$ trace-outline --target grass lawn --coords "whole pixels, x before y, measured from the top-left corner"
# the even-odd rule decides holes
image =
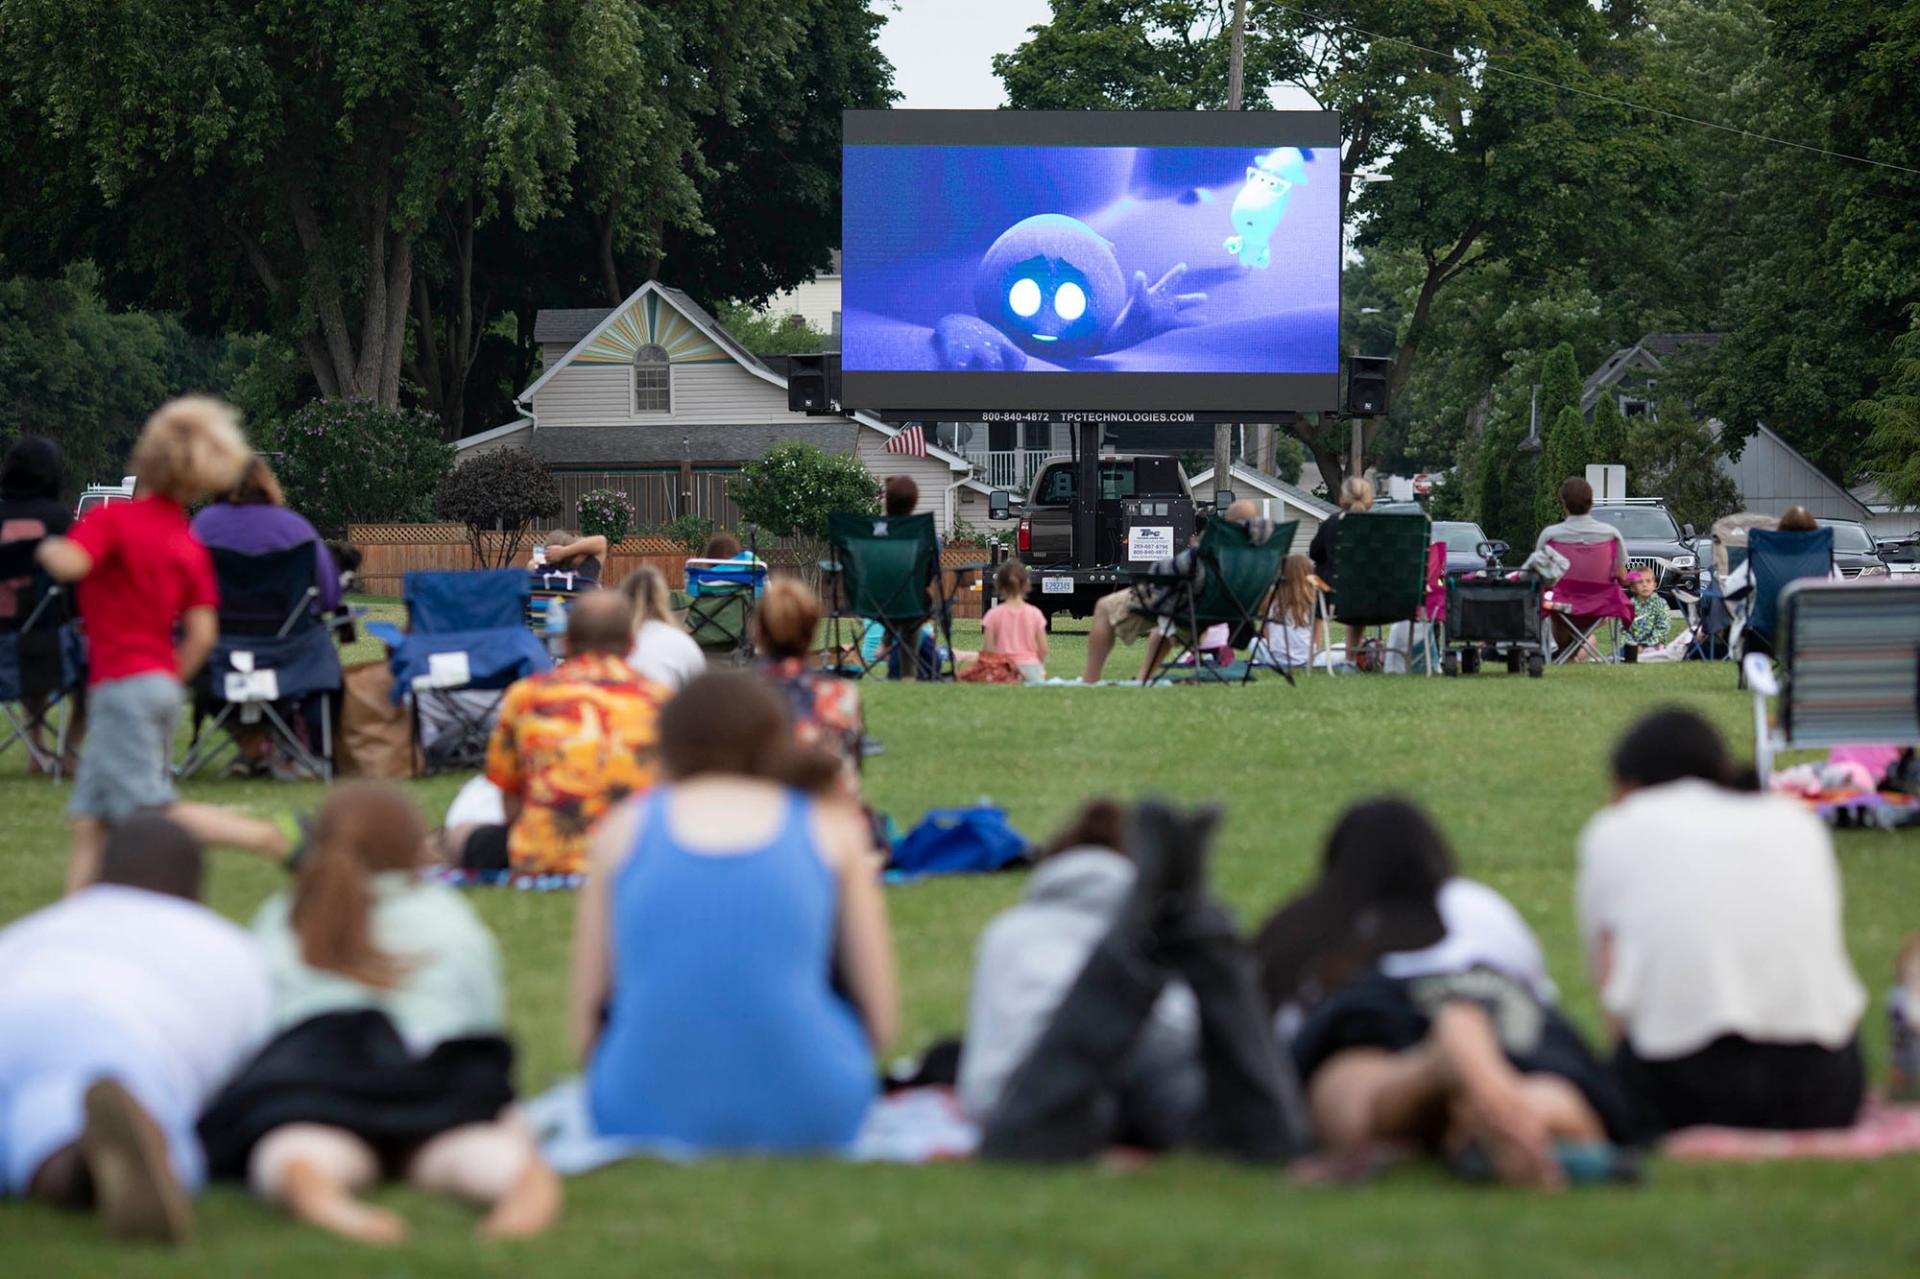
[[[1852,1165],[1654,1166],[1648,1187],[1541,1198],[1469,1189],[1416,1169],[1360,1190],[1296,1190],[1277,1175],[1179,1158],[1133,1173],[954,1166],[907,1168],[732,1160],[688,1168],[633,1163],[571,1182],[566,1220],[548,1240],[516,1246],[473,1244],[470,1212],[396,1190],[385,1197],[415,1221],[415,1241],[396,1254],[369,1254],[279,1221],[230,1188],[202,1200],[200,1242],[176,1255],[108,1247],[86,1220],[0,1205],[0,1270],[9,1275],[506,1274],[939,1274],[1000,1276],[1474,1274],[1495,1266],[1532,1275],[1888,1275],[1920,1273],[1920,1158]],[[1035,689],[866,685],[871,730],[887,747],[867,771],[870,797],[908,826],[927,808],[992,797],[1028,835],[1043,836],[1083,797],[1098,792],[1224,801],[1229,811],[1216,861],[1218,885],[1249,924],[1309,876],[1325,831],[1346,801],[1385,790],[1412,794],[1438,814],[1467,871],[1506,892],[1535,925],[1572,1014],[1590,1030],[1599,1024],[1579,959],[1571,902],[1574,839],[1604,796],[1603,756],[1620,729],[1650,705],[1678,701],[1706,711],[1736,742],[1749,740],[1749,708],[1728,664],[1554,669],[1541,682],[1494,672],[1464,679],[1311,676],[1294,689],[1269,676],[1247,689]],[[973,937],[987,918],[1021,893],[1019,877],[928,882],[888,891],[903,978],[906,1050],[961,1028]],[[561,1025],[571,898],[493,890],[473,897],[505,949],[523,1087],[538,1090],[572,1069]],[[1920,927],[1920,832],[1841,834],[1852,957],[1876,997],[1864,1031],[1876,1078],[1886,1070],[1883,992],[1901,936]],[[64,790],[21,776],[18,752],[0,760],[0,923],[56,896],[65,866]],[[214,861],[212,903],[243,921],[282,877],[239,856]],[[265,811],[314,805],[318,787],[204,780],[187,788],[193,797]],[[436,777],[413,786],[436,818],[462,779]],[[1053,670],[1077,674],[1085,635],[1055,636]],[[1136,673],[1139,649],[1120,650],[1110,674]],[[977,647],[977,625],[956,638]]]

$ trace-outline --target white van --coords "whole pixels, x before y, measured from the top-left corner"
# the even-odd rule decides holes
[[[90,485],[82,493],[76,506],[76,516],[84,515],[96,506],[115,502],[131,500],[134,495],[135,477],[128,475],[118,485]]]

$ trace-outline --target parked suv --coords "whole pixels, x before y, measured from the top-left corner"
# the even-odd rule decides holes
[[[1920,575],[1920,533],[1904,539],[1880,539],[1877,544],[1880,556],[1893,576]]]
[[[1673,590],[1693,575],[1696,564],[1691,542],[1695,531],[1689,524],[1684,530],[1676,526],[1660,499],[1647,499],[1596,505],[1592,511],[1593,518],[1617,528],[1624,539],[1629,568],[1653,571],[1660,594],[1673,606]]]
[[[1832,529],[1834,534],[1834,562],[1845,578],[1889,576],[1889,567],[1880,557],[1874,540],[1861,522],[1821,518],[1817,521],[1820,526]]]

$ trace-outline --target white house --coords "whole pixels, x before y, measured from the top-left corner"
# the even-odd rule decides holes
[[[1231,488],[1236,497],[1265,503],[1266,514],[1277,524],[1296,520],[1297,526],[1289,552],[1304,554],[1321,524],[1337,510],[1336,506],[1274,476],[1265,476],[1242,464],[1235,464],[1230,469],[1231,481],[1221,487]],[[1210,467],[1189,478],[1189,483],[1197,499],[1209,501],[1217,488],[1213,481],[1214,468]]]
[[[842,290],[842,255],[840,249],[833,249],[828,269],[791,289],[775,295],[761,308],[764,314],[776,320],[789,315],[798,315],[817,331],[838,337],[841,328]]]
[[[511,446],[526,448],[556,472],[567,507],[561,521],[574,522],[572,507],[582,493],[597,488],[621,488],[634,502],[640,527],[656,526],[684,513],[706,515],[722,527],[737,527],[738,513],[725,492],[726,478],[782,441],[799,440],[858,457],[873,475],[912,474],[920,488],[920,510],[933,513],[944,531],[961,519],[985,527],[988,488],[975,479],[969,461],[929,441],[923,458],[885,451],[898,429],[863,414],[812,417],[788,411],[786,379],[736,342],[705,310],[679,291],[649,281],[615,308],[544,310],[537,314],[534,336],[542,351],[543,371],[515,400],[524,417],[457,442],[459,453]]]

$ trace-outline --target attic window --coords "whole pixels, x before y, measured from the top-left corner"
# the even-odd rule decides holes
[[[640,347],[635,353],[633,360],[633,413],[638,414],[671,413],[671,367],[667,351],[659,345],[649,344]]]

